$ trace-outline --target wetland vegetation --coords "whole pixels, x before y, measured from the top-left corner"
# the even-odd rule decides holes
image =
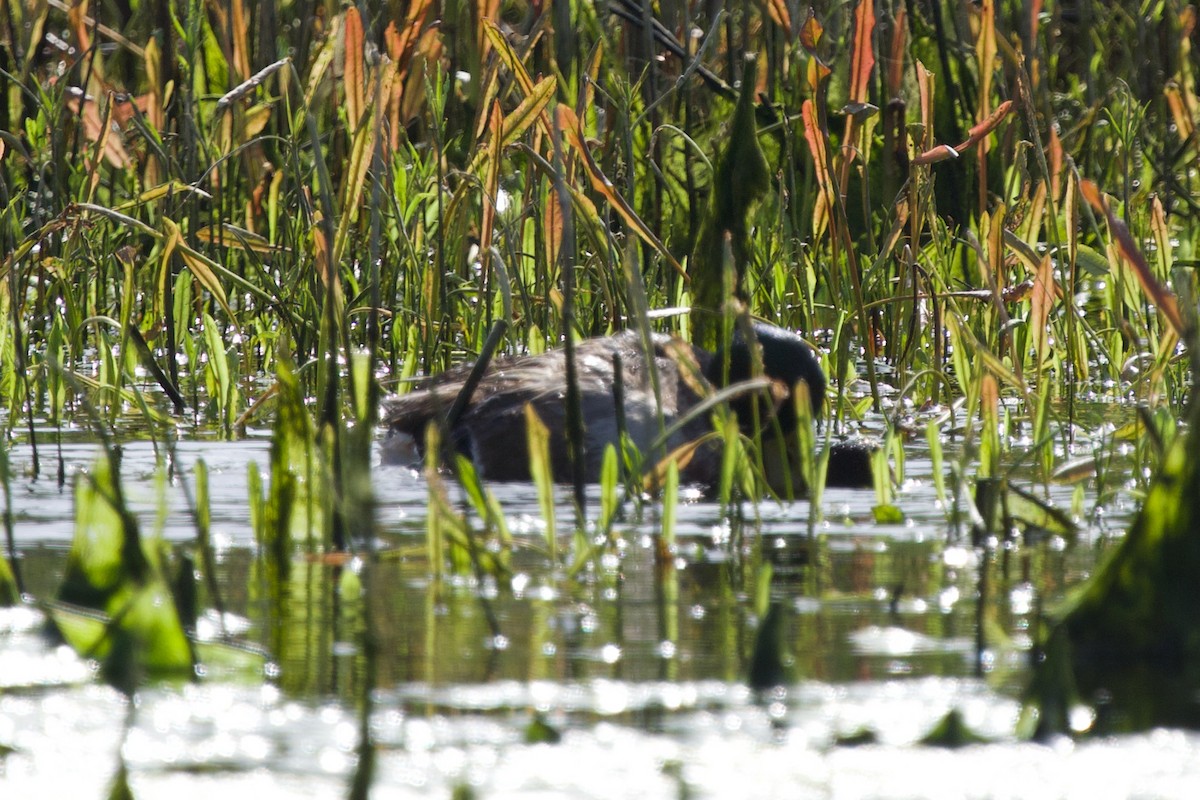
[[[192,796],[266,791],[313,797],[474,796],[552,792],[574,796],[1097,796],[1180,796],[1199,763],[1190,585],[1198,567],[1188,536],[1200,473],[1200,436],[1190,441],[1200,216],[1196,7],[1176,0],[792,3],[411,0],[379,4],[11,1],[0,14],[0,458],[5,543],[0,578],[0,779],[26,795]],[[817,414],[797,392],[794,481],[770,482],[766,441],[716,397],[702,407],[722,456],[711,487],[687,486],[677,459],[623,439],[600,455],[598,483],[556,484],[545,426],[532,414],[525,425],[529,483],[492,482],[434,425],[416,469],[380,463],[381,400],[463,363],[561,348],[595,337],[655,331],[713,350],[752,318],[800,333],[814,348],[829,385]],[[873,491],[825,487],[833,442],[860,433],[876,438]],[[582,438],[566,391],[568,439]]]

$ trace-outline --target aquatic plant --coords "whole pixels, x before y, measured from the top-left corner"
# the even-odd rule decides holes
[[[1094,516],[1126,472],[1148,509],[1099,580],[1106,601],[1077,600],[1084,650],[1102,649],[1123,617],[1110,603],[1144,611],[1146,581],[1158,607],[1175,609],[1174,536],[1190,513],[1166,483],[1191,481],[1174,431],[1192,380],[1181,346],[1196,296],[1196,11],[1169,1],[1132,13],[1120,3],[818,4],[802,17],[790,3],[728,4],[711,17],[696,2],[409,3],[371,10],[327,3],[223,9],[191,1],[132,5],[126,20],[110,8],[10,2],[0,41],[0,456],[12,439],[30,446],[29,471],[42,477],[70,426],[85,423],[112,437],[103,463],[77,483],[80,520],[63,599],[87,600],[104,619],[55,608],[60,625],[128,691],[150,675],[183,674],[216,658],[187,636],[193,608],[220,607],[203,468],[171,479],[193,482],[196,541],[172,554],[139,531],[120,496],[115,444],[143,436],[166,455],[175,436],[241,437],[272,427],[271,464],[246,474],[256,545],[247,592],[269,622],[253,633],[277,661],[270,674],[289,692],[353,696],[361,713],[354,797],[368,794],[374,760],[368,723],[377,674],[375,585],[385,559],[414,559],[430,577],[411,658],[430,677],[468,636],[495,648],[471,676],[489,677],[515,622],[497,615],[487,592],[515,592],[530,562],[549,577],[523,639],[549,651],[567,641],[558,617],[588,603],[618,632],[629,557],[622,514],[660,520],[652,540],[655,631],[666,652],[680,640],[691,542],[680,542],[683,494],[667,455],[622,444],[605,455],[598,515],[573,482],[574,521],[540,461],[534,465],[544,532],[515,537],[490,486],[431,439],[425,541],[379,557],[370,462],[379,396],[483,354],[535,352],[627,328],[709,342],[756,317],[800,332],[818,347],[833,390],[820,423],[799,394],[795,471],[808,487],[808,541],[789,555],[801,579],[763,570],[772,557],[753,524],[770,456],[718,403],[710,409],[724,459],[716,491],[725,519],[713,610],[722,677],[765,686],[821,672],[789,610],[792,591],[825,597],[829,575],[824,478],[834,435],[867,427],[886,442],[875,458],[878,523],[906,518],[905,437],[924,428],[948,525],[945,546],[968,550],[977,596],[975,666],[998,641],[996,615],[1013,573],[1036,580],[1038,605],[1058,591],[1056,546],[1071,551],[1075,525],[1050,492],[1055,476],[1090,474],[1099,490]],[[1145,407],[1131,424],[1082,430],[1080,406],[1095,399]],[[855,597],[901,596],[905,577],[885,586],[872,553],[855,553]],[[1191,638],[1173,610],[1122,637],[1151,661],[1145,636]],[[0,564],[0,600],[21,589],[19,529]],[[350,644],[352,669],[326,670],[318,656]],[[558,666],[537,660],[522,673],[537,678]],[[675,678],[685,667],[664,657],[661,677]],[[1115,684],[1077,673],[1080,688]]]

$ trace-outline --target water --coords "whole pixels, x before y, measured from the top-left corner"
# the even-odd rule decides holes
[[[1027,536],[994,543],[982,641],[977,600],[982,552],[935,498],[929,462],[916,444],[908,450],[907,481],[895,501],[907,518],[900,526],[872,522],[873,493],[845,490],[828,492],[815,544],[807,536],[808,503],[760,505],[758,522],[731,528],[714,504],[695,499],[680,508],[669,581],[656,560],[655,511],[616,526],[617,554],[575,578],[549,567],[536,495],[530,486],[495,486],[517,544],[507,585],[464,577],[433,592],[425,549],[427,487],[420,476],[396,466],[376,469],[379,563],[363,571],[380,648],[371,729],[379,754],[372,798],[447,796],[465,786],[481,797],[858,797],[1188,797],[1200,783],[1200,736],[1168,730],[1084,742],[1021,743],[1015,736],[1037,602],[1051,603],[1092,568],[1103,544],[1126,526],[1136,503],[1122,491],[1085,519],[1077,538]],[[355,767],[362,676],[357,621],[331,599],[336,565],[298,557],[292,585],[310,588],[294,598],[284,626],[294,638],[266,680],[222,677],[195,684],[147,688],[131,702],[96,679],[93,666],[43,637],[40,612],[30,607],[0,612],[0,754],[0,797],[100,796],[123,757],[136,798],[237,796],[344,797]],[[269,443],[255,436],[241,442],[180,442],[177,469],[185,477],[201,455],[209,466],[213,529],[228,629],[249,643],[267,644],[278,627],[252,585],[253,538],[247,515],[246,476],[252,462],[265,472]],[[44,478],[15,481],[13,502],[27,583],[36,597],[53,597],[74,523],[71,492]],[[146,442],[130,442],[122,460],[126,491],[144,527],[178,546],[192,540],[194,527],[179,483],[167,487],[168,515],[159,523],[155,450]],[[790,680],[785,691],[759,698],[744,684],[758,626],[753,593],[762,563],[773,568],[772,595],[782,608]],[[989,743],[952,750],[921,745],[920,740],[952,709]],[[89,467],[98,451],[90,442],[67,440],[62,449],[67,476]],[[526,730],[536,717],[562,734],[558,744],[526,742]],[[1052,502],[1069,510],[1075,498],[1071,487],[1053,487]],[[27,447],[10,453],[17,474],[30,462]],[[663,585],[678,593],[676,602],[663,603]]]

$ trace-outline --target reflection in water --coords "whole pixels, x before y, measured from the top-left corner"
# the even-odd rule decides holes
[[[502,578],[450,577],[434,585],[425,547],[427,487],[419,476],[398,467],[376,469],[378,558],[329,563],[319,558],[296,559],[283,620],[271,618],[254,568],[254,542],[246,510],[246,476],[252,462],[265,474],[269,443],[256,439],[236,443],[180,442],[177,472],[186,477],[199,456],[208,463],[219,580],[226,611],[247,625],[243,639],[266,646],[283,631],[267,685],[214,682],[144,690],[123,750],[136,796],[210,797],[220,791],[302,797],[343,797],[357,742],[355,707],[363,679],[362,626],[369,616],[379,646],[373,736],[382,749],[374,797],[443,795],[467,782],[485,797],[542,792],[579,796],[679,796],[683,784],[706,796],[1077,796],[1086,786],[1107,797],[1137,791],[1169,797],[1185,777],[1200,781],[1200,741],[1190,735],[1163,732],[1083,745],[1030,746],[1013,741],[1018,692],[1025,682],[1032,615],[1092,566],[1104,529],[1088,526],[1075,542],[1029,535],[992,542],[985,554],[939,505],[919,449],[908,452],[906,484],[897,500],[907,522],[886,526],[873,523],[871,492],[830,491],[823,500],[824,520],[809,539],[807,502],[746,508],[746,527],[731,527],[714,504],[694,500],[678,509],[675,552],[660,554],[653,507],[616,525],[617,547],[572,578],[547,558],[536,491],[529,485],[494,486],[516,541],[510,574]],[[127,704],[118,694],[93,682],[88,665],[42,638],[36,613],[0,619],[0,745],[16,749],[0,760],[0,779],[20,796],[97,793],[111,775]],[[14,484],[17,529],[29,589],[37,598],[54,595],[72,527],[71,493],[44,479]],[[760,704],[744,683],[759,626],[755,594],[769,563],[789,685]],[[148,532],[155,530],[154,452],[146,443],[127,445],[123,466],[128,495]],[[913,745],[953,707],[974,730],[997,742],[955,755]],[[176,482],[161,534],[177,546],[191,541],[195,528]],[[565,736],[559,745],[524,744],[524,728],[537,713]],[[89,468],[95,447],[67,442],[62,449],[68,474]],[[358,573],[374,590],[362,606],[337,590]],[[1090,518],[1118,527],[1130,512],[1121,498]],[[1071,508],[1072,489],[1055,487],[1050,497],[1060,508]],[[974,679],[982,617],[984,681]],[[862,747],[837,746],[863,731],[876,743]],[[983,606],[977,604],[981,566],[988,576]],[[28,454],[17,448],[12,455],[17,472]]]

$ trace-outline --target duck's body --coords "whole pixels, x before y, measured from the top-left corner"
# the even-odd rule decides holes
[[[712,431],[710,415],[696,413],[663,443],[660,435],[689,414],[714,389],[751,378],[751,350],[736,336],[727,358],[662,334],[653,334],[650,343],[657,372],[660,406],[656,399],[640,336],[631,330],[613,335],[581,341],[575,347],[577,379],[584,429],[584,477],[591,483],[599,480],[605,446],[618,443],[620,427],[616,404],[614,356],[620,356],[625,431],[646,458],[659,457]],[[566,357],[562,348],[540,354],[497,359],[489,366],[447,434],[457,450],[470,458],[484,479],[496,481],[530,480],[525,407],[530,405],[549,430],[552,471],[558,481],[572,476],[566,434]],[[823,405],[826,380],[813,351],[798,335],[773,326],[758,324],[753,329],[761,348],[764,380],[731,404],[745,433],[751,432],[754,398],[760,398],[758,419],[770,436],[777,427],[786,435],[794,430],[795,420],[790,391],[797,381],[807,382],[815,411]],[[384,421],[391,433],[384,457],[391,462],[419,459],[429,423],[445,419],[467,381],[471,367],[460,367],[447,372],[409,393],[386,400]],[[715,485],[721,464],[719,447],[712,445],[699,449],[681,469],[681,481]]]

